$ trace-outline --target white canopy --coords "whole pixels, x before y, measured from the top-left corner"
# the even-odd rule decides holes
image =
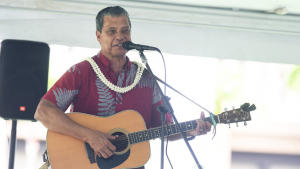
[[[108,1],[84,0],[80,1],[48,0],[18,0],[12,1],[8,0],[0,1],[0,39],[20,39],[47,42],[49,44],[58,44],[70,46],[75,46],[95,48],[100,48],[95,36],[95,17],[99,10],[105,7],[115,5],[119,5],[125,8],[129,13],[132,23],[132,38],[134,43],[158,47],[163,52],[174,54],[198,56],[226,59],[248,60],[253,61],[283,63],[300,65],[300,19],[297,8],[292,8],[293,14],[282,15],[266,12],[268,7],[265,3],[259,9],[255,9],[252,5],[250,9],[237,8],[235,5],[233,9],[227,7],[223,8],[216,5],[212,7],[201,6],[201,3],[197,1],[184,1],[189,4],[182,5],[183,1],[176,1],[179,5],[166,0],[162,1]],[[292,4],[292,0],[286,2]],[[270,6],[275,7],[274,3]]]

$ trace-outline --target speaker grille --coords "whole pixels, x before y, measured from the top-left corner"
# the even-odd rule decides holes
[[[41,97],[46,93],[47,89],[48,76],[49,60],[49,52],[50,50],[48,45],[44,43],[28,41],[12,40],[5,40],[1,42],[0,65],[0,116],[6,119],[11,119],[34,120],[34,114]],[[20,110],[20,107],[27,108],[24,110]]]

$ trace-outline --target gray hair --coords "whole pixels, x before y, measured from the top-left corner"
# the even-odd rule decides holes
[[[118,16],[122,16],[122,15],[126,16],[129,22],[130,27],[131,29],[131,23],[130,21],[128,12],[126,10],[119,6],[115,6],[113,7],[108,7],[103,9],[97,14],[96,19],[96,28],[101,34],[102,32],[102,30],[104,22],[104,16],[109,16],[113,17]]]

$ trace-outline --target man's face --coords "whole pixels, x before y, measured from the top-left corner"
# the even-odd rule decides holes
[[[126,16],[122,16],[116,17],[105,16],[104,18],[104,22],[101,34],[99,31],[96,31],[96,34],[98,42],[100,42],[101,46],[101,53],[105,56],[109,58],[112,57],[124,57],[127,51],[122,47],[122,43],[126,41],[131,41],[131,32],[129,22]]]

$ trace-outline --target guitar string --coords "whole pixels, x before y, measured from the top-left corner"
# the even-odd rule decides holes
[[[161,133],[161,127],[157,127],[149,130],[147,130],[136,132],[130,133],[128,136],[124,135],[119,136],[116,140],[111,140],[111,141],[115,146],[119,148],[126,147],[131,143],[133,144],[141,142],[146,141],[160,137]],[[185,127],[186,130],[182,129],[183,131],[187,131],[195,129],[197,126],[197,122],[195,121],[190,121],[188,122],[187,122],[179,124],[181,128]],[[169,132],[171,129],[171,131],[175,130],[176,132],[173,134],[179,133],[176,125],[173,125],[169,126]],[[187,126],[187,123],[189,123],[191,124]],[[207,118],[206,118],[202,120],[207,120]],[[166,131],[168,130],[166,127]],[[189,127],[192,126],[192,128]],[[154,134],[154,138],[153,136]],[[154,130],[156,131],[153,131]]]
[[[128,146],[130,142],[126,136],[123,136],[125,137],[117,140],[113,140],[112,143],[115,146],[119,148],[126,147]],[[135,137],[135,138],[131,140],[131,144],[139,143],[145,141],[147,141],[154,138],[151,137],[150,139],[145,137]]]
[[[113,144],[117,147],[127,147],[130,142],[130,140],[133,144],[141,142],[146,141],[160,137],[161,133],[161,127],[160,127],[152,129],[143,131],[142,131],[131,133],[130,134],[129,139],[126,135],[122,135],[120,136],[115,140],[111,140],[112,144]],[[185,127],[186,130],[183,129],[183,131],[187,131],[192,130],[197,127],[197,125],[196,121],[188,121],[190,122],[185,122],[185,124],[181,123],[182,124],[179,124],[181,128]],[[171,125],[170,127],[169,125],[169,130],[173,131],[174,130],[176,131],[175,134],[178,133],[178,129],[176,125]],[[190,129],[187,125],[187,123],[191,123],[192,128]],[[146,136],[144,135],[145,133],[146,135]],[[158,130],[158,134],[157,132]],[[153,136],[154,134],[154,138]],[[167,128],[166,129],[167,131]],[[156,131],[153,131],[154,130]]]
[[[153,139],[152,135],[154,134],[154,136],[160,136],[160,132],[159,134],[153,132],[149,134],[150,129],[145,131],[143,131],[132,133],[130,133],[131,141],[133,144],[136,143]],[[121,135],[115,140],[111,140],[112,143],[117,146],[127,146],[130,141],[127,136],[123,135]],[[197,124],[194,120],[192,123],[192,128],[194,128],[198,125]],[[171,126],[171,130],[170,128],[171,132],[176,126]],[[145,136],[145,135],[143,136],[146,132],[149,135]],[[182,126],[187,125],[183,124],[179,124]],[[157,130],[161,131],[160,128]],[[154,137],[154,138],[158,138],[156,137]]]
[[[161,133],[161,127],[157,127],[159,128],[155,128],[148,130],[131,133],[130,134],[129,139],[126,135],[122,135],[120,136],[115,140],[111,140],[112,143],[116,146],[121,146],[119,147],[125,146],[129,146],[127,145],[131,142],[133,144],[141,142],[146,141],[160,137]],[[179,124],[182,129],[183,127],[186,128],[182,130],[185,131],[183,132],[195,129],[197,127],[197,123],[194,119],[193,121],[189,121],[184,123]],[[173,134],[179,133],[176,125],[172,125],[170,126],[169,127],[169,131],[173,131],[173,130],[177,131]],[[187,126],[187,123],[189,123],[191,124]],[[202,119],[205,120],[207,120],[207,118]],[[191,125],[191,129],[190,127]],[[167,128],[166,129],[167,131]],[[154,130],[156,131],[153,131]]]

